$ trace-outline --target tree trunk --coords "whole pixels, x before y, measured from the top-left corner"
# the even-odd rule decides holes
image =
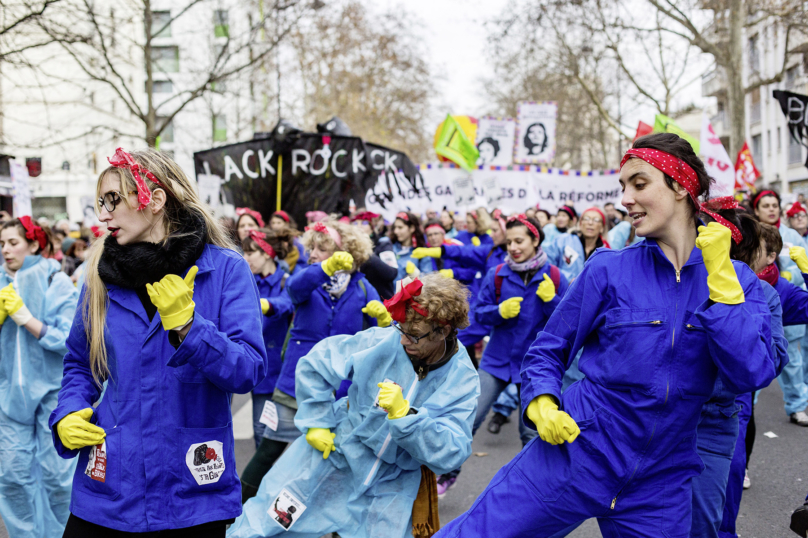
[[[152,13],[150,5],[150,0],[145,0],[144,5],[144,29],[145,33],[144,54],[144,60],[146,75],[146,87],[147,111],[145,125],[145,138],[148,146],[152,148],[156,146],[157,133],[156,124],[156,117],[153,99],[153,67],[151,59],[152,55]]]
[[[727,77],[728,103],[728,108],[730,127],[730,156],[733,160],[745,142],[745,96],[743,80],[743,50],[744,4],[743,0],[729,0],[729,39],[726,62],[723,66]]]

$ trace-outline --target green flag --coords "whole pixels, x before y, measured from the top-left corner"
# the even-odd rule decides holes
[[[473,142],[469,140],[458,123],[451,115],[448,114],[439,133],[435,145],[435,150],[437,154],[455,163],[465,170],[470,171],[474,168],[479,157],[479,153]]]
[[[656,133],[662,133],[666,132],[675,134],[688,141],[691,145],[696,155],[699,155],[700,145],[699,140],[689,135],[682,129],[670,118],[662,114],[656,114],[653,132]]]

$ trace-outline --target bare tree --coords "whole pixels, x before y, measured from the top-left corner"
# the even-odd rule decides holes
[[[311,24],[302,25],[294,30],[292,40],[297,57],[302,88],[303,125],[312,125],[336,115],[345,121],[355,134],[367,140],[405,151],[416,161],[426,158],[431,147],[430,141],[425,137],[434,83],[425,59],[426,52],[418,41],[410,15],[400,9],[386,13],[371,13],[359,1],[350,0],[330,4],[318,12]]]

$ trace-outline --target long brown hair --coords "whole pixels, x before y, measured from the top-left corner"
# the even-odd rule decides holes
[[[155,225],[162,223],[166,238],[178,229],[182,212],[195,214],[204,220],[209,243],[225,248],[235,250],[235,246],[225,228],[212,214],[208,206],[201,201],[194,187],[179,165],[165,154],[151,149],[131,152],[132,158],[139,164],[153,173],[163,186],[158,186],[144,176],[144,180],[151,191],[161,187],[166,193],[166,203]],[[107,289],[99,275],[98,266],[103,253],[106,233],[94,242],[88,253],[86,264],[84,300],[81,305],[85,334],[89,344],[89,361],[94,380],[100,385],[109,375],[105,333],[108,298]],[[129,169],[121,169],[110,166],[101,173],[97,182],[97,195],[100,196],[101,183],[108,174],[113,174],[121,180],[121,192],[137,191],[137,184]],[[122,196],[122,202],[130,206],[127,196]],[[101,211],[96,200],[96,212]]]

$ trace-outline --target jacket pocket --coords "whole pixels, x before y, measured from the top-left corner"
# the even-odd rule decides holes
[[[175,377],[181,382],[186,383],[205,383],[209,382],[206,376],[198,369],[193,365],[189,363],[186,363],[178,367],[173,368]],[[219,324],[219,318],[205,318],[216,326],[218,330]]]
[[[81,449],[74,480],[74,487],[85,493],[95,496],[110,499],[115,499],[120,496],[121,469],[123,462],[121,447],[121,426],[106,430],[105,443],[99,446],[92,446]]]
[[[615,308],[606,312],[604,327],[598,331],[598,337],[603,348],[601,383],[609,388],[638,390],[648,393],[658,381],[660,372],[667,360],[672,343],[668,317],[665,309],[649,309]]]
[[[234,443],[232,433],[232,422],[225,427],[213,428],[178,428],[176,437],[178,441],[175,449],[176,467],[179,471],[179,496],[185,498],[208,493],[237,489],[239,485],[233,451]]]

